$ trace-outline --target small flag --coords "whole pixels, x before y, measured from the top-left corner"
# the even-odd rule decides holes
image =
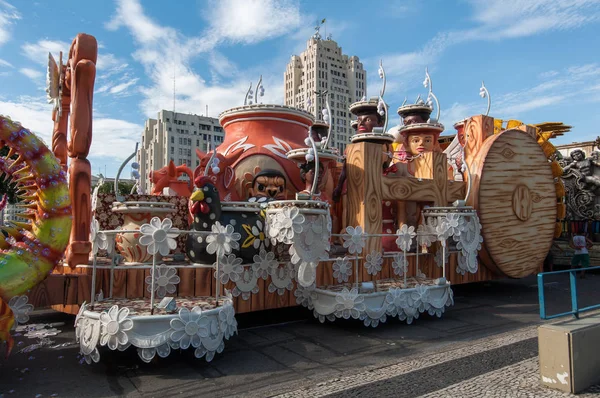
[[[326,22],[326,18],[324,18],[321,22],[321,24],[324,24]]]

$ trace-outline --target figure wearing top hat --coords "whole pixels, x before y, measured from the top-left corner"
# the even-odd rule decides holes
[[[369,142],[382,143],[382,156],[381,160],[382,170],[384,174],[388,174],[391,159],[389,155],[391,153],[394,137],[386,133],[384,129],[387,122],[387,107],[385,107],[380,96],[372,98],[368,100],[359,101],[352,104],[349,109],[352,114],[357,116],[356,125],[356,133],[352,138],[353,143],[364,141]],[[396,230],[396,204],[392,201],[385,201],[382,203],[383,217],[383,234],[393,234]],[[347,192],[346,179],[346,164],[344,162],[339,181],[333,196],[334,201],[339,201],[341,196],[345,196]],[[395,237],[384,237],[382,240],[382,248],[385,250],[396,250]]]
[[[413,158],[427,152],[441,152],[441,148],[438,141],[439,136],[444,129],[443,125],[431,120],[432,107],[422,101],[415,104],[405,105],[401,106],[398,111],[403,123],[398,129],[402,138],[403,146],[399,151],[405,151],[409,158]],[[409,166],[409,172],[412,173]]]

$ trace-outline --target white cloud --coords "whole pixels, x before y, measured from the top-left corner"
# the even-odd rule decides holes
[[[97,93],[109,92],[112,94],[119,94],[122,96],[130,93],[126,90],[133,86],[139,79],[132,77],[132,69],[127,62],[111,53],[104,51],[105,47],[103,45],[99,50],[96,65],[97,72],[96,81],[102,84],[101,88],[95,91]],[[68,59],[68,54],[71,44],[64,41],[43,39],[33,43],[26,42],[22,47],[23,55],[37,64],[46,67],[48,63],[48,53],[52,53],[56,61],[59,62],[60,51],[63,51],[63,63],[66,63]],[[27,68],[20,71],[24,74],[33,79],[38,79],[37,74],[34,74],[32,69]]]
[[[0,67],[4,67],[13,68],[13,65],[7,61],[6,61],[2,59],[0,59]]]
[[[123,83],[121,83],[110,88],[109,92],[112,94],[124,94],[128,88],[136,84],[138,80],[139,79],[135,78],[130,80]]]
[[[427,64],[431,69],[445,50],[451,46],[470,41],[511,39],[539,34],[545,32],[577,28],[592,23],[600,21],[600,0],[500,0],[466,0],[473,8],[473,14],[471,19],[475,22],[475,26],[459,31],[451,31],[438,33],[420,49],[403,53],[393,53],[382,56],[386,65],[386,71],[390,78],[395,79],[409,86],[413,86],[419,82],[414,80],[424,69]],[[377,70],[376,64],[380,60],[370,59],[366,63],[369,70]],[[549,75],[541,78],[553,77]]]
[[[93,119],[92,145],[89,158],[92,163],[92,170],[96,170],[99,165],[110,165],[109,173],[114,173],[122,161],[130,155],[135,149],[135,144],[139,139],[143,130],[143,126],[123,120],[101,117],[97,115]],[[49,147],[51,143],[51,137],[53,125],[51,118],[51,105],[47,104],[43,98],[23,96],[13,101],[0,98],[0,108],[4,114],[19,122],[26,128],[37,134]]]
[[[250,81],[255,84],[259,74],[263,73],[263,81],[266,91],[263,102],[281,102],[283,94],[280,89],[283,77],[280,69],[264,60],[266,68],[259,72],[252,70],[240,71],[238,67],[214,48],[218,42],[241,40],[226,26],[216,30],[209,27],[204,37],[185,37],[173,28],[163,26],[147,16],[137,0],[121,0],[111,21],[105,26],[109,29],[114,30],[124,27],[129,30],[138,46],[137,50],[132,54],[134,59],[142,64],[151,83],[138,88],[143,97],[140,103],[141,110],[147,117],[154,117],[160,109],[173,109],[174,82],[172,77],[175,76],[176,111],[203,114],[208,104],[210,116],[215,116],[225,109],[242,104]],[[247,38],[246,42],[273,37],[284,32],[284,28],[277,22],[263,18],[284,17],[278,14],[288,9],[293,15],[295,8],[289,8],[289,2],[266,2],[261,3],[262,10],[248,16],[251,22],[240,20],[241,15],[231,16],[240,23],[239,28],[248,30],[248,26],[256,29],[254,36]],[[190,68],[194,57],[201,53],[207,53],[212,75],[211,82]],[[228,23],[222,8],[233,5],[216,3],[212,23],[216,25]],[[110,91],[103,86],[99,90]],[[288,32],[293,27],[287,27]],[[165,59],[164,54],[170,54]]]
[[[9,41],[11,36],[10,27],[14,22],[21,19],[21,15],[16,8],[7,2],[0,0],[0,46]]]
[[[221,39],[237,43],[254,43],[279,36],[292,31],[300,25],[301,17],[298,2],[289,0],[219,0],[212,1],[207,8],[208,12],[206,18],[211,25],[209,29]]]
[[[62,41],[56,41],[43,39],[35,43],[25,43],[22,47],[23,55],[35,63],[44,66],[44,67],[48,65],[48,53],[52,53],[55,60],[59,63],[60,52],[63,51],[63,61],[65,64],[68,57],[68,52],[70,47],[69,43]]]
[[[552,70],[541,73],[538,78],[545,79],[551,78],[558,75],[559,73],[559,72],[555,70]]]
[[[595,103],[600,102],[600,64],[588,64],[568,67],[563,70],[547,74],[551,79],[531,87],[527,87],[517,91],[509,92],[492,91],[492,103],[490,115],[500,119],[518,119],[530,123],[536,123],[540,120],[530,119],[536,117],[533,111],[552,106],[572,104]],[[470,116],[484,113],[486,108],[486,99],[466,103],[455,103],[447,109],[443,109],[441,115],[441,121],[449,132],[453,130],[452,125],[458,121]]]
[[[29,68],[22,68],[18,71],[36,82],[43,78],[44,74],[41,71]]]
[[[486,1],[481,0],[469,0],[474,8],[473,19],[481,24],[481,33],[489,32],[488,38],[512,38],[526,36],[552,30],[564,30],[581,26],[588,23],[597,21],[599,17],[597,11],[600,4],[597,0],[529,0],[525,1],[519,0]]]

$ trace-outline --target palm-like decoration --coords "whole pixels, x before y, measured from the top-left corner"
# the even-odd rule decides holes
[[[59,117],[62,111],[61,100],[61,88],[60,81],[62,66],[62,53],[59,66],[50,52],[48,57],[47,80],[47,85],[46,90],[48,103],[53,104],[53,110],[58,112]]]

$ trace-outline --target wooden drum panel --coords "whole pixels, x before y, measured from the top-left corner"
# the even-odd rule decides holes
[[[522,278],[535,272],[546,257],[553,239],[557,214],[556,193],[551,167],[541,147],[531,136],[519,130],[511,129],[489,138],[483,144],[473,171],[473,200],[481,221],[484,244],[481,259],[486,266],[492,270],[513,278]]]

